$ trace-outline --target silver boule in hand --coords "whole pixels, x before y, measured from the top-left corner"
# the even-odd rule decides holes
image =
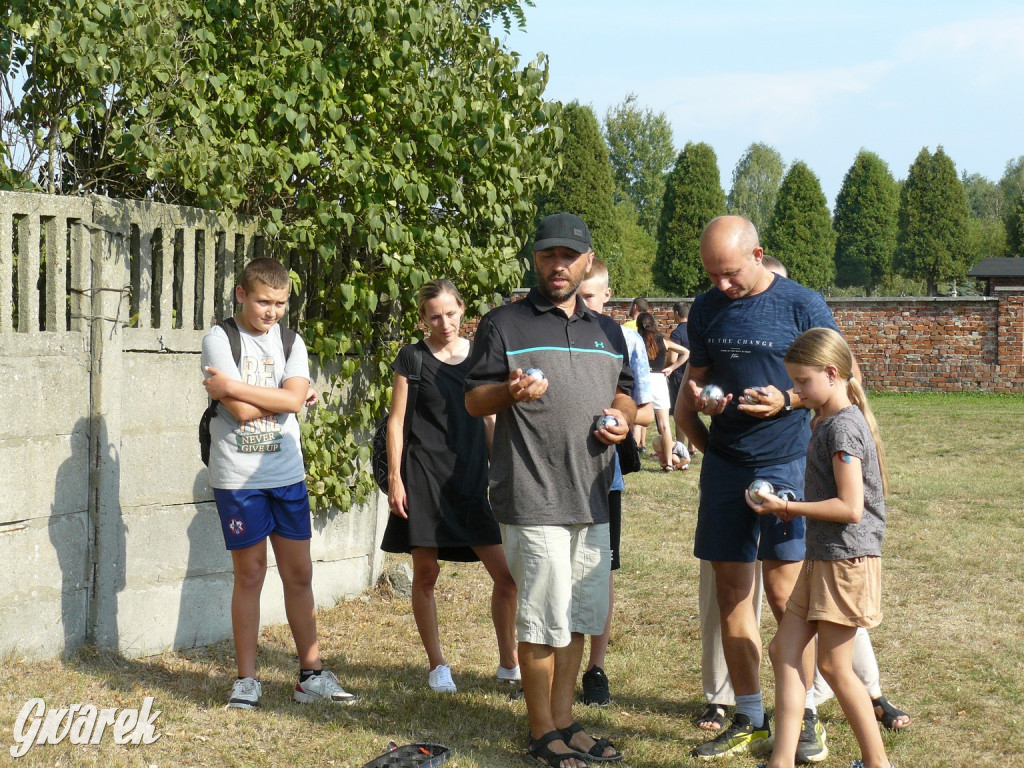
[[[752,501],[759,504],[765,502],[765,494],[774,494],[774,489],[771,483],[765,480],[756,479],[752,482],[748,488],[749,495]]]

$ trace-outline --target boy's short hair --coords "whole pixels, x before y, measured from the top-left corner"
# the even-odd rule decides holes
[[[583,280],[590,280],[596,278],[603,278],[605,283],[607,283],[609,278],[609,272],[606,264],[601,258],[594,256],[591,267],[586,273]]]
[[[240,278],[239,284],[247,292],[253,289],[258,282],[274,289],[290,288],[290,278],[288,270],[279,262],[271,258],[262,257],[251,260],[244,268]]]
[[[674,303],[673,308],[674,313],[681,318],[685,319],[688,317],[689,309],[689,303],[682,301],[678,301]]]

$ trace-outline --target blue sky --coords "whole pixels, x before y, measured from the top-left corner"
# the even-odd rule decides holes
[[[1024,154],[1024,2],[888,0],[696,3],[686,0],[536,0],[536,8],[526,7],[527,31],[498,34],[527,61],[542,51],[550,57],[549,98],[591,104],[602,121],[607,109],[635,91],[640,105],[665,113],[672,125],[677,151],[689,141],[706,141],[716,150],[725,191],[729,191],[733,166],[752,141],[772,144],[788,163],[803,159],[818,176],[831,208],[846,173],[861,147],[875,152],[887,162],[895,178],[902,179],[922,146],[943,146],[958,168],[999,181],[1007,161]]]

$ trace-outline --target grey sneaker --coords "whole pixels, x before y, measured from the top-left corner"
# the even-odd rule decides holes
[[[347,705],[358,702],[358,697],[346,691],[340,684],[337,677],[331,672],[324,670],[317,674],[313,675],[302,682],[296,683],[293,696],[295,701],[302,703],[309,703],[319,701],[327,701]]]
[[[826,743],[826,732],[816,713],[808,708],[804,712],[803,725],[797,747],[795,761],[799,764],[813,763],[820,762],[826,759],[828,755],[828,749]]]
[[[248,709],[253,709],[258,707],[262,693],[262,689],[260,681],[251,677],[237,679],[233,684],[227,707],[229,708]]]
[[[769,721],[766,714],[763,723],[760,727],[754,726],[747,715],[737,713],[728,728],[715,738],[708,741],[691,751],[691,756],[703,759],[713,759],[731,754],[738,754],[748,752],[753,744],[765,742],[771,735]]]

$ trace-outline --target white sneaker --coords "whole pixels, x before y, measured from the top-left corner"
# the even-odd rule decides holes
[[[510,669],[498,665],[496,676],[498,681],[511,683],[521,680],[521,675],[520,666],[518,665]]]
[[[237,679],[233,684],[227,708],[250,709],[258,708],[262,693],[262,689],[260,681],[251,677]]]
[[[454,693],[458,691],[452,677],[450,665],[443,664],[436,667],[429,672],[428,680],[429,686],[433,691],[441,693]]]
[[[358,697],[346,691],[340,684],[335,674],[324,670],[319,673],[311,676],[304,681],[296,683],[293,696],[295,701],[302,703],[307,703],[319,701],[327,701],[347,705],[358,702]]]

